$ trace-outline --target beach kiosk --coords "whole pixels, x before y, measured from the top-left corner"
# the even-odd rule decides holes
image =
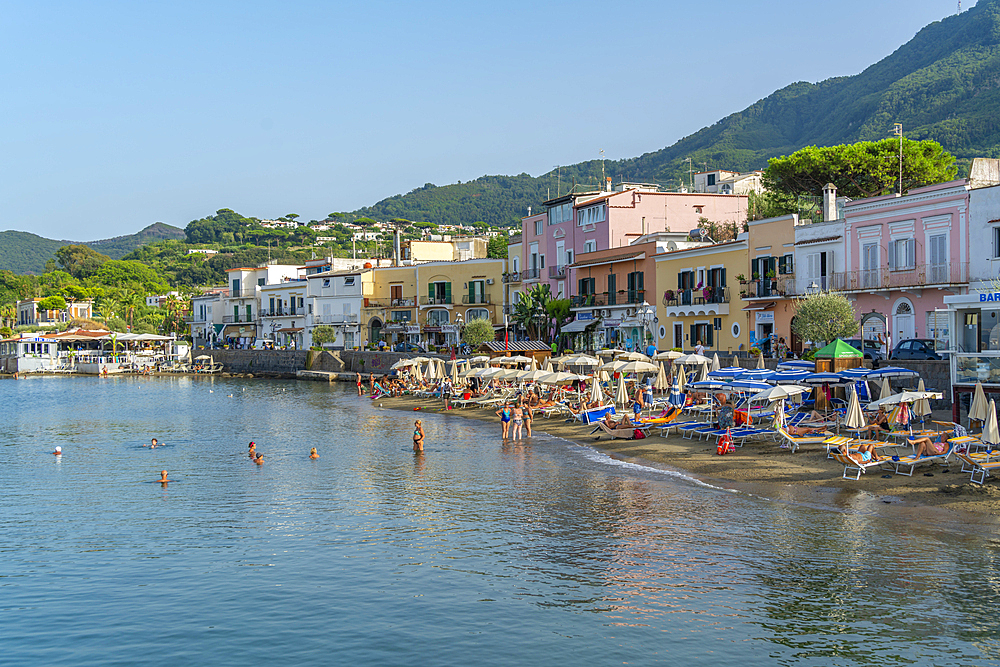
[[[1000,284],[984,281],[970,284],[968,294],[944,296],[947,329],[933,333],[939,351],[949,357],[952,392],[953,421],[959,421],[960,393],[972,393],[977,382],[981,382],[986,394],[1000,394]]]
[[[854,347],[839,338],[815,353],[815,371],[838,373],[842,371],[862,366],[863,356],[861,352]]]

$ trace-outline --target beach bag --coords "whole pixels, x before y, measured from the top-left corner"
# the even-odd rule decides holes
[[[734,424],[734,410],[732,406],[725,406],[719,409],[719,429],[730,429]]]
[[[730,430],[728,428],[725,434],[721,435],[718,440],[717,449],[717,454],[721,456],[722,455],[735,452],[735,447],[732,439]]]
[[[633,438],[634,439],[645,439],[646,435],[644,431],[639,429],[634,429]]]

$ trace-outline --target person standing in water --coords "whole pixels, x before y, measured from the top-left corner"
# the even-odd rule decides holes
[[[501,418],[502,426],[502,439],[507,440],[509,436],[510,424],[512,417],[512,411],[509,404],[505,403],[502,408],[495,413]]]
[[[149,446],[151,449],[157,447],[159,443],[157,439],[156,438],[152,438],[151,440],[151,444]]]
[[[363,393],[362,380],[362,376],[358,371],[356,381],[358,394],[359,398]]]
[[[416,420],[413,437],[413,451],[416,453],[423,453],[423,445],[425,436],[421,420]]]
[[[316,447],[312,447],[310,451],[309,458],[314,460],[319,458]]]
[[[249,458],[254,459],[256,454],[255,448],[256,450],[255,442],[251,441],[248,446],[248,454]]]
[[[164,485],[165,485],[170,481],[172,481],[168,479],[168,471],[166,470],[162,470],[161,473],[161,478],[157,481]]]

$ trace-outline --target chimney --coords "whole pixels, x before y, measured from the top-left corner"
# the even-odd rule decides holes
[[[394,241],[394,258],[393,266],[400,266],[400,229],[398,223],[395,228]]]
[[[612,190],[612,178],[610,177],[606,177],[605,182],[606,180],[606,185],[605,192],[611,192]]]
[[[823,190],[823,221],[830,221],[838,219],[837,202],[837,189],[832,183],[828,183]]]

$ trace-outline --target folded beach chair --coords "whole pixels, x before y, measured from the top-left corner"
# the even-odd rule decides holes
[[[828,438],[835,434],[829,433],[824,433],[807,436],[791,436],[783,426],[775,430],[787,446],[788,445],[793,453],[802,445],[815,444],[821,444]]]
[[[962,472],[971,472],[970,482],[984,484],[986,477],[990,476],[995,472],[1000,470],[1000,460],[985,460],[975,457],[966,452],[956,452],[955,454],[958,459],[962,461]],[[979,476],[978,480],[975,478]]]
[[[611,436],[611,440],[618,439],[631,439],[635,437],[635,430],[646,432],[651,426],[632,426],[614,429],[609,428],[603,421],[599,421],[594,424],[597,427],[591,432],[591,436],[599,431]],[[599,435],[597,439],[601,437]]]
[[[860,463],[852,458],[836,450],[833,452],[833,458],[845,466],[843,476],[844,479],[850,479],[859,480],[862,473],[866,473],[869,468],[878,467],[882,467],[892,462],[884,458],[880,460],[873,459],[866,463]],[[849,472],[853,472],[853,476],[849,476]]]
[[[932,456],[921,456],[911,455],[899,457],[893,455],[892,460],[895,465],[895,473],[907,476],[912,476],[916,466],[920,464],[935,462],[942,463],[947,461],[950,456],[954,453],[955,445],[949,442],[949,447],[944,453]],[[904,468],[909,471],[904,472]]]

